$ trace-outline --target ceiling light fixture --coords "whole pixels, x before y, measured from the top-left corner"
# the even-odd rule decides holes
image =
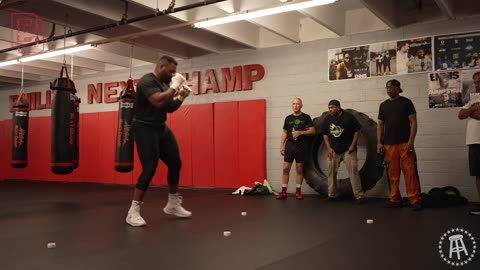
[[[0,62],[0,67],[2,67],[16,64],[21,63],[17,60],[19,59],[14,59],[16,60],[11,60],[3,62]]]
[[[0,67],[4,67],[6,66],[13,65],[21,63],[26,62],[52,57],[65,54],[69,54],[95,48],[96,47],[92,44],[87,44],[89,45],[85,45],[58,50],[52,51],[45,53],[29,56],[23,57],[16,59],[0,62]]]
[[[20,58],[19,61],[22,62],[27,62],[36,60],[43,59],[60,55],[73,53],[86,50],[92,49],[94,48],[93,46],[89,44],[90,45],[85,45],[76,47],[59,50],[57,50],[41,54],[34,55]]]
[[[197,28],[202,28],[216,25],[229,23],[243,20],[247,20],[260,17],[281,13],[302,9],[309,8],[322,5],[330,4],[335,2],[338,0],[313,0],[304,2],[289,4],[282,4],[279,6],[271,8],[263,9],[255,11],[248,11],[241,13],[224,17],[204,21],[193,24]]]

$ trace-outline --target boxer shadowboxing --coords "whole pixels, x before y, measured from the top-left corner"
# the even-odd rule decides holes
[[[188,87],[183,85],[185,78],[176,71],[178,63],[171,56],[164,56],[159,59],[153,72],[145,75],[138,81],[136,92],[135,112],[132,123],[133,134],[137,147],[137,151],[142,167],[142,171],[138,179],[134,190],[132,202],[125,221],[132,226],[145,226],[146,222],[140,214],[144,196],[155,173],[159,159],[168,167],[168,201],[163,211],[167,214],[182,218],[189,218],[193,214],[182,207],[182,198],[178,193],[179,176],[181,168],[181,162],[178,145],[173,133],[166,125],[167,114],[176,111],[191,91]]]

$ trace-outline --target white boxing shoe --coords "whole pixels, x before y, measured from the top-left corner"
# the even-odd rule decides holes
[[[163,209],[166,214],[173,215],[182,218],[189,218],[192,214],[192,212],[188,211],[184,208],[182,206],[182,197],[177,193],[175,194],[169,194],[168,199],[167,205]]]
[[[143,204],[142,202],[133,200],[131,206],[129,210],[126,218],[126,222],[130,225],[135,227],[146,226],[146,221],[141,217],[140,212],[141,205]]]

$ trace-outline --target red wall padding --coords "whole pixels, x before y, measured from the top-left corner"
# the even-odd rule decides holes
[[[238,149],[239,158],[238,167],[238,186],[251,186],[253,181],[263,182],[266,177],[266,144],[265,129],[266,125],[265,112],[265,100],[255,100],[251,101],[238,102],[238,124],[239,128],[238,133],[239,134]]]
[[[214,176],[215,169],[214,158],[214,124],[213,111],[214,104],[200,104],[196,105],[190,105],[191,113],[191,120],[192,126],[191,130],[192,158],[191,156],[192,164],[192,170],[193,186],[198,187],[216,187],[216,184]]]
[[[73,171],[75,173],[79,173],[83,180],[89,182],[99,182],[97,179],[97,164],[104,161],[99,159],[99,135],[96,129],[99,123],[99,113],[88,113],[86,114],[80,114],[80,120],[79,141],[80,145],[79,156],[79,167]],[[110,167],[109,170],[113,170]]]
[[[239,156],[239,151],[242,151],[238,147],[239,132],[238,119],[238,102],[224,102],[214,104],[214,149],[215,171],[215,175],[216,187],[224,188],[229,187],[238,187],[239,179],[239,168],[238,164]]]
[[[98,113],[98,122],[95,133],[88,133],[83,135],[92,135],[96,134],[98,137],[98,145],[101,146],[97,148],[98,154],[98,161],[96,168],[97,174],[96,176],[98,180],[94,182],[111,183],[115,183],[114,178],[114,167],[115,145],[115,135],[116,133],[115,124],[117,120],[114,112],[104,112],[102,113]]]
[[[180,148],[180,153],[182,160],[180,186],[235,188],[243,185],[252,186],[254,181],[262,181],[265,177],[265,100],[229,102],[210,104],[200,104],[184,106],[168,117],[167,124],[174,133]],[[10,166],[11,152],[11,120],[0,121],[0,180],[8,179],[13,180],[19,179],[73,182],[92,182],[122,184],[135,184],[142,169],[135,148],[134,169],[131,173],[119,173],[114,170],[115,143],[118,112],[85,113],[80,115],[80,156],[79,167],[68,175],[55,175],[50,172],[50,117],[30,117],[28,143],[28,166],[24,169],[14,169]],[[167,168],[160,160],[152,185],[167,185]]]

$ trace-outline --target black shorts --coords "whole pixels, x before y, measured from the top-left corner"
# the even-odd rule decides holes
[[[296,163],[305,163],[308,157],[309,144],[305,141],[295,141],[287,140],[285,147],[284,157],[284,161],[290,163],[292,163],[295,159]]]
[[[473,176],[480,176],[480,144],[472,144],[470,145],[469,146],[469,161],[470,175]]]

